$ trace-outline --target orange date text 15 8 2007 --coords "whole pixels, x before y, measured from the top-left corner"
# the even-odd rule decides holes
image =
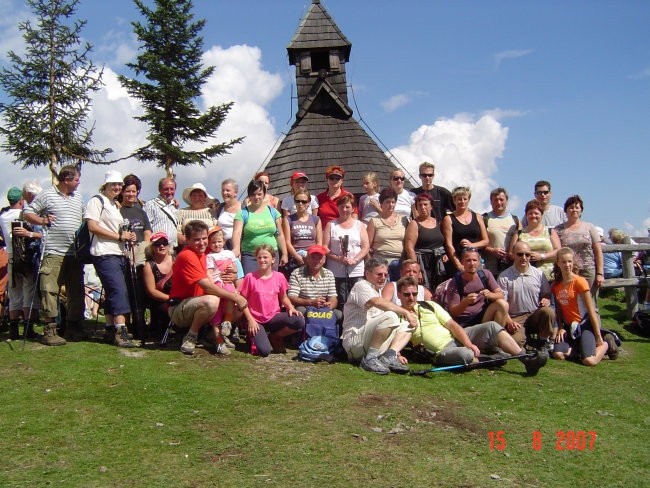
[[[594,450],[597,434],[595,431],[569,431],[559,431],[555,432],[555,442],[554,446],[556,451],[575,451]],[[502,430],[488,432],[489,446],[489,451],[502,451],[506,449],[507,445],[506,432]],[[540,451],[543,447],[543,435],[538,429],[532,433],[532,441],[531,448],[536,451]]]

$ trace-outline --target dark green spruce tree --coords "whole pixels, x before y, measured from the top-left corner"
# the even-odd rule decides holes
[[[134,31],[140,42],[140,53],[134,63],[126,64],[135,74],[134,80],[120,75],[120,81],[129,93],[143,104],[144,115],[136,117],[148,124],[148,145],[137,150],[136,157],[142,161],[155,161],[160,167],[164,167],[169,177],[173,177],[173,166],[204,165],[214,157],[228,153],[242,138],[192,151],[184,148],[187,143],[205,143],[213,136],[228,114],[233,103],[210,107],[202,114],[196,103],[201,94],[201,89],[213,71],[214,67],[204,67],[201,59],[202,55],[203,39],[199,34],[205,24],[205,20],[194,21],[192,0],[155,0],[155,9],[150,9],[140,0],[134,0],[147,24],[133,21]]]
[[[85,162],[100,163],[110,149],[97,150],[93,148],[92,135],[94,126],[88,127],[87,122],[91,93],[100,89],[102,71],[96,67],[88,57],[92,45],[80,42],[80,33],[86,22],[73,19],[79,0],[26,0],[36,17],[35,25],[28,21],[19,23],[19,30],[23,32],[26,48],[23,56],[9,51],[10,66],[1,70],[0,85],[5,92],[9,101],[0,105],[3,120],[0,125],[0,132],[4,137],[1,149],[13,155],[15,164],[22,164],[22,168],[48,166],[54,178],[60,165]]]

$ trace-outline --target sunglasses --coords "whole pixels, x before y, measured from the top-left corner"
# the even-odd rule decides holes
[[[394,176],[396,177],[392,177],[392,180],[395,181],[405,181],[406,178],[404,177]]]
[[[310,203],[309,200],[295,200],[293,201],[297,204],[306,204]]]
[[[531,257],[531,253],[519,252],[518,252],[515,254],[519,257]]]
[[[466,247],[461,250],[464,252],[478,252],[479,250],[475,247]]]
[[[330,175],[326,178],[329,180],[337,181],[342,179],[342,176],[336,175]]]
[[[434,173],[421,173],[419,174],[420,178],[432,178],[434,177]]]
[[[407,297],[417,297],[418,293],[419,292],[401,292],[401,294]]]
[[[549,190],[545,190],[543,191],[536,191],[535,193],[536,195],[545,196],[551,193],[550,192]]]
[[[165,247],[169,245],[169,242],[165,241],[156,241],[154,244],[154,246],[159,247],[163,246]]]

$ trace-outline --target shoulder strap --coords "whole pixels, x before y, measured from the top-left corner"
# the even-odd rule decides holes
[[[512,217],[514,221],[516,229],[519,229],[519,219],[516,215],[512,214]]]
[[[489,218],[488,212],[486,212],[482,214],[483,219],[484,223],[484,224],[487,230]]]
[[[217,214],[216,215],[217,220],[222,213],[223,213],[225,206],[225,202],[220,202],[217,206],[215,214]]]
[[[462,298],[464,295],[464,285],[461,272],[460,271],[455,273],[454,278],[455,283],[460,297]]]
[[[242,215],[242,217],[244,226],[247,224],[249,215],[248,207],[246,206],[245,206],[241,209]]]
[[[176,219],[169,213],[165,207],[158,198],[154,198],[154,202],[160,209],[169,219],[176,228],[178,224],[178,223]]]
[[[419,306],[431,311],[431,312],[435,312],[435,310],[432,304],[428,301],[417,301],[417,303]]]
[[[489,289],[488,286],[488,281],[484,271],[482,269],[478,269],[480,270],[477,270],[478,275],[485,289]]]

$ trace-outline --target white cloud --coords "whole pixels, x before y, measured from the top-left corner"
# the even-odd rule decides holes
[[[385,111],[389,113],[394,111],[412,102],[416,98],[420,96],[424,95],[424,92],[416,91],[411,91],[403,93],[392,96],[386,100],[382,101],[381,105]]]
[[[624,229],[627,234],[633,237],[643,237],[650,236],[650,216],[649,218],[644,219],[638,227],[631,223],[626,221],[624,223]]]
[[[646,67],[646,68],[638,72],[628,76],[628,78],[635,80],[639,80],[648,79],[650,78],[650,67]]]
[[[0,17],[0,58],[3,62],[8,60],[7,53],[12,50],[17,54],[23,56],[25,48],[23,34],[18,28],[18,23],[28,20],[34,21],[34,16],[29,11],[24,9],[16,10],[11,0],[0,0],[0,11],[3,13]]]
[[[215,71],[203,88],[202,108],[230,101],[236,102],[230,113],[213,140],[208,142],[224,142],[237,137],[246,136],[244,142],[235,148],[232,154],[217,158],[205,168],[195,166],[183,168],[176,168],[179,190],[197,181],[203,182],[213,194],[220,195],[220,182],[230,176],[243,184],[251,177],[267,155],[278,138],[267,107],[281,92],[283,85],[282,76],[264,70],[261,63],[261,52],[257,47],[243,46],[233,46],[229,48],[214,47],[204,54],[204,63],[216,66]],[[93,96],[93,105],[89,120],[95,122],[94,142],[97,148],[111,147],[114,151],[110,159],[123,157],[146,143],[147,126],[132,117],[143,113],[139,102],[131,98],[121,86],[114,71],[105,67],[103,79],[105,86]],[[126,174],[135,173],[142,179],[144,187],[142,197],[151,198],[157,192],[157,180],[164,175],[164,170],[152,164],[143,164],[131,159],[110,166]],[[81,190],[86,199],[93,194],[102,181],[106,167],[87,164],[83,170]],[[49,173],[45,168],[20,172],[15,180],[7,181],[0,195],[4,195],[9,187],[22,184],[26,179],[37,178],[45,187],[49,186]],[[0,173],[10,175],[17,175],[9,154],[0,153]]]
[[[126,32],[115,30],[111,30],[103,36],[101,42],[95,46],[95,50],[104,60],[108,64],[114,66],[122,66],[135,60],[138,52],[138,43],[137,38],[133,32]]]
[[[501,64],[504,60],[517,59],[529,55],[534,51],[531,49],[525,49],[523,50],[507,50],[498,52],[493,55],[494,63],[495,70],[498,70]]]
[[[502,156],[508,135],[508,128],[504,126],[492,115],[482,115],[477,117],[470,114],[460,113],[450,119],[442,118],[431,125],[423,125],[412,133],[408,144],[394,148],[390,151],[411,174],[416,177],[419,164],[424,161],[432,161],[436,166],[436,183],[449,189],[461,185],[470,187],[472,191],[472,208],[477,211],[483,211],[489,208],[489,194],[496,184],[491,176],[497,171],[496,160]],[[419,186],[419,181],[412,182]]]

